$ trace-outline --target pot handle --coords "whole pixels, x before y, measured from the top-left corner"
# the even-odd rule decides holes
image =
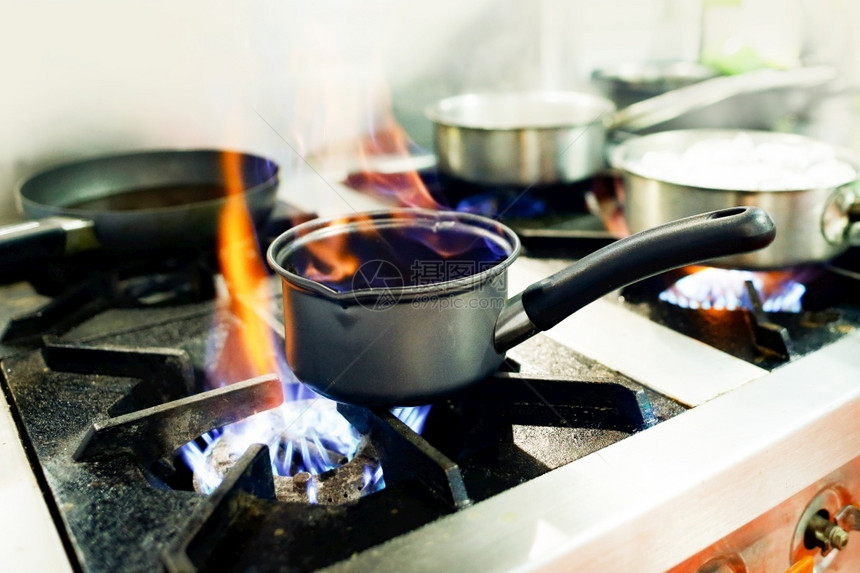
[[[860,180],[856,180],[837,187],[828,199],[822,211],[820,222],[820,227],[822,235],[828,243],[843,250],[849,246],[860,246]]]
[[[848,235],[848,241],[851,246],[860,246],[860,202],[854,202],[848,209],[847,215],[849,224],[847,235]]]
[[[95,236],[93,221],[66,217],[50,217],[48,218],[0,227],[0,261],[5,272],[14,266],[28,261],[62,255],[97,247],[98,243]]]
[[[676,118],[686,113],[715,104],[734,96],[780,88],[811,87],[824,84],[836,78],[836,69],[822,65],[783,70],[763,69],[732,76],[717,77],[667,92],[633,104],[613,114],[610,129],[620,128],[632,131],[640,131]]]
[[[608,245],[549,277],[531,285],[507,303],[497,320],[494,339],[496,350],[501,353],[539,332],[553,327],[569,315],[611,291],[666,271],[718,257],[748,252],[764,247],[772,242],[776,233],[773,221],[767,213],[758,207],[734,207],[688,217],[637,233]]]

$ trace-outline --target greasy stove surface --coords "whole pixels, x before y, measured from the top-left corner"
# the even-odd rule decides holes
[[[105,571],[204,568],[217,565],[262,570],[311,570],[323,567],[556,468],[683,411],[681,406],[540,336],[512,352],[508,371],[432,408],[423,438],[393,430],[390,414],[342,407],[343,414],[366,434],[380,452],[387,488],[345,505],[309,505],[275,501],[266,492],[271,476],[259,475],[261,453],[248,452],[211,497],[193,492],[189,473],[167,448],[175,437],[130,430],[110,424],[161,407],[158,415],[175,416],[169,406],[181,402],[187,393],[203,396],[205,347],[213,322],[214,302],[203,300],[134,308],[107,308],[57,336],[33,336],[5,342],[0,348],[4,386],[31,457],[62,528],[69,555],[86,571]],[[34,294],[26,284],[0,287],[1,324],[50,300]],[[124,357],[119,365],[107,359],[115,355]]]

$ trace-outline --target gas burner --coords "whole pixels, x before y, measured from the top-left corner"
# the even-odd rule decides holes
[[[317,438],[283,440],[283,432],[267,438],[245,434],[245,443],[218,453],[222,476],[211,490],[192,475],[174,449],[199,436],[222,437],[240,426],[266,422],[283,398],[311,398],[291,379],[263,376],[205,391],[201,357],[211,332],[213,308],[205,310],[75,342],[79,328],[60,338],[46,336],[42,350],[19,352],[3,360],[3,378],[57,513],[61,513],[73,553],[84,563],[99,563],[100,569],[120,571],[166,567],[170,570],[203,569],[218,564],[241,568],[256,561],[260,570],[273,570],[287,563],[304,570],[320,568],[488,498],[658,422],[645,392],[611,382],[566,380],[504,372],[430,409],[376,410],[329,404],[325,410],[340,419],[357,441],[348,460],[341,459],[323,429],[314,425]],[[424,436],[410,428],[426,414]],[[332,468],[307,461],[316,455],[317,460],[328,456]],[[321,545],[322,550],[296,552],[297,548]],[[341,535],[345,526],[355,528],[346,539]]]
[[[436,422],[443,435],[434,439],[444,451],[422,438],[391,412],[341,405],[337,409],[367,438],[382,462],[390,486],[361,511],[367,514],[372,506],[389,512],[389,518],[378,521],[370,531],[356,530],[350,537],[350,547],[363,547],[390,536],[391,516],[403,516],[404,523],[411,523],[432,507],[444,514],[463,509],[488,496],[487,485],[507,481],[513,461],[500,455],[506,441],[512,437],[510,424],[525,423],[554,426],[599,427],[624,433],[638,431],[658,422],[644,393],[632,391],[620,385],[533,378],[513,373],[502,373],[433,411],[443,414]],[[306,511],[286,513],[273,503],[285,494],[281,489],[291,484],[296,491],[307,487],[308,476],[296,476],[279,486],[279,478],[272,476],[269,447],[253,443],[231,466],[221,483],[195,512],[162,557],[168,570],[200,570],[217,563],[240,567],[266,547],[262,554],[276,554],[285,559],[300,559],[306,569],[319,566],[319,555],[290,551],[307,539],[317,539],[317,545],[338,536],[329,530],[343,527],[337,516],[361,515],[348,490],[327,499],[317,499],[325,508],[324,513],[309,505]],[[225,552],[224,546],[244,532],[248,545]],[[320,477],[321,483],[335,480],[350,482],[340,475],[345,466]],[[484,472],[494,458],[500,464],[496,478],[490,479]],[[328,557],[346,555],[342,539]],[[532,459],[541,474],[549,468]],[[303,497],[291,491],[288,502]],[[431,496],[419,506],[412,505],[426,495]],[[521,454],[520,465],[529,458]],[[406,492],[420,492],[403,497]],[[450,454],[463,461],[459,464]]]
[[[47,334],[61,334],[97,315],[111,309],[172,307],[208,301],[215,297],[214,279],[218,268],[214,252],[209,249],[166,253],[139,258],[108,253],[86,253],[75,257],[54,259],[30,263],[17,270],[15,275],[0,277],[4,281],[26,281],[30,286],[27,310],[13,313],[0,328],[0,343],[17,343]],[[312,219],[315,215],[301,211],[285,203],[279,201],[261,232],[262,236],[271,238],[296,224]]]
[[[389,201],[397,201],[404,205],[462,211],[500,219],[508,222],[522,220],[537,222],[548,219],[556,219],[588,213],[585,194],[595,183],[589,179],[578,183],[524,187],[479,184],[454,178],[437,172],[435,168],[429,167],[418,171],[384,172],[354,171],[347,176],[342,183],[347,187]]]
[[[756,272],[700,267],[690,267],[657,276],[625,288],[622,293],[625,301],[634,310],[656,322],[763,368],[772,369],[812,352],[840,338],[850,331],[854,319],[851,310],[836,311],[834,301],[833,291],[836,278],[819,267],[811,266],[776,272]],[[827,310],[819,310],[813,302],[822,295],[831,303]]]
[[[300,446],[294,446],[294,442],[280,443],[277,451],[271,451],[270,468],[275,489],[275,497],[280,501],[307,504],[337,505],[354,503],[363,495],[375,491],[374,474],[378,473],[377,482],[381,480],[381,469],[375,448],[365,439],[361,439],[351,459],[335,451],[327,450],[317,435],[314,440],[300,439]],[[199,468],[208,463],[208,471],[194,471],[193,483],[195,491],[210,494],[222,483],[225,477],[241,456],[233,452],[228,441],[209,438],[207,434],[207,448],[194,455],[190,454],[188,445],[183,447],[183,459]],[[305,470],[300,467],[310,467],[315,469],[315,473]],[[324,463],[326,469],[321,471],[316,467]],[[220,436],[221,432],[214,431],[208,435]]]
[[[589,212],[586,203],[586,192],[592,189],[595,180],[590,179],[568,184],[540,185],[526,187],[503,185],[491,185],[475,183],[458,179],[442,174],[437,174],[439,191],[449,205],[453,205],[457,210],[485,215],[505,221],[529,220],[536,221],[561,218]]]
[[[758,272],[717,268],[691,267],[688,275],[680,279],[658,295],[659,299],[682,308],[722,311],[732,311],[740,308],[753,309],[753,304],[748,293],[747,283],[751,283],[761,301],[762,311],[767,312],[784,312],[799,313],[801,309],[801,300],[806,291],[806,287],[795,279],[796,273],[788,272]]]
[[[425,207],[450,209],[496,218],[506,223],[516,232],[528,254],[534,256],[581,257],[614,241],[616,237],[606,229],[604,223],[590,204],[595,190],[613,186],[616,181],[610,176],[602,174],[581,182],[563,185],[520,187],[475,184],[440,174],[431,166],[417,170],[421,184],[432,201],[420,204]],[[343,182],[346,187],[389,201],[395,200],[398,194],[389,191],[415,185],[414,172],[375,172],[357,171],[349,174]],[[608,192],[600,191],[601,196]]]
[[[285,402],[277,408],[205,434],[180,448],[182,458],[193,474],[194,490],[208,494],[215,490],[241,454],[253,443],[267,443],[271,456],[271,470],[274,476],[278,500],[331,504],[349,503],[385,487],[382,469],[375,448],[338,411],[335,403],[318,395],[299,382],[284,385]],[[430,406],[395,409],[395,414],[413,432],[420,434]]]
[[[215,292],[210,254],[203,253],[187,258],[171,258],[155,261],[150,260],[130,261],[117,264],[98,260],[80,260],[75,263],[63,261],[50,264],[28,277],[36,293],[49,295],[50,299],[34,309],[11,317],[4,329],[0,329],[0,342],[8,343],[48,334],[60,334],[109,309],[126,308],[150,308],[180,305],[211,300]]]

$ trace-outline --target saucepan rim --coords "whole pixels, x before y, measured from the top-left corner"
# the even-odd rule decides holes
[[[267,259],[270,266],[279,276],[291,285],[307,292],[346,304],[377,300],[381,296],[394,296],[399,300],[409,301],[413,298],[430,294],[439,295],[452,295],[476,289],[501,275],[519,255],[521,248],[520,240],[513,230],[498,221],[475,214],[453,211],[410,208],[397,208],[364,212],[355,214],[314,219],[292,228],[278,236],[271,244],[267,252]],[[507,252],[506,257],[492,266],[465,277],[423,285],[408,285],[386,288],[369,288],[344,291],[337,291],[324,284],[300,275],[288,268],[284,263],[293,252],[310,242],[344,233],[353,233],[371,226],[379,228],[414,227],[419,224],[428,228],[449,220],[458,225],[458,229],[473,233],[476,239],[485,238],[493,241]]]
[[[581,91],[542,90],[507,92],[470,92],[447,97],[426,108],[425,115],[437,125],[460,129],[490,132],[520,132],[525,130],[548,131],[590,127],[596,123],[607,123],[610,117],[616,110],[615,104],[609,99],[598,94]],[[549,106],[557,106],[551,119],[533,120],[516,120],[511,117],[511,110],[517,108],[541,109]],[[479,117],[470,117],[469,111],[475,109],[480,109]],[[488,105],[491,111],[484,110]]]

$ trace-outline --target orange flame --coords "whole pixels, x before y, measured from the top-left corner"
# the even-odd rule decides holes
[[[706,270],[713,267],[701,265],[689,265],[677,270],[678,272],[683,273],[685,276],[695,274]]]
[[[247,356],[246,369],[250,369],[249,377],[277,372],[270,327],[253,308],[264,308],[269,303],[265,268],[260,257],[253,223],[244,202],[244,191],[241,170],[241,154],[226,152],[222,155],[221,167],[226,191],[226,202],[220,217],[218,244],[218,258],[230,297],[230,311],[239,321],[237,336],[240,340],[241,351]]]
[[[409,145],[411,141],[402,126],[397,122],[392,111],[390,91],[381,79],[377,96],[377,107],[368,135],[357,143],[356,153],[362,170],[349,174],[345,183],[356,190],[383,195],[396,201],[402,206],[432,209],[442,209],[446,208],[433,198],[417,171],[413,169],[400,172],[381,172],[378,167],[380,160],[406,159],[410,158]]]
[[[398,124],[391,113],[387,112],[381,126],[361,144],[359,154],[363,168],[362,172],[350,176],[347,183],[356,188],[370,190],[380,190],[382,193],[393,196],[402,206],[435,209],[444,209],[432,196],[417,171],[413,170],[391,173],[373,172],[372,157],[409,157],[408,144],[409,139],[402,127]]]
[[[317,282],[340,281],[354,275],[360,266],[360,260],[348,250],[348,235],[344,233],[337,234],[306,243],[306,247],[319,265],[311,264],[303,272],[304,276]],[[332,222],[332,226],[346,225],[350,218],[342,218]]]

